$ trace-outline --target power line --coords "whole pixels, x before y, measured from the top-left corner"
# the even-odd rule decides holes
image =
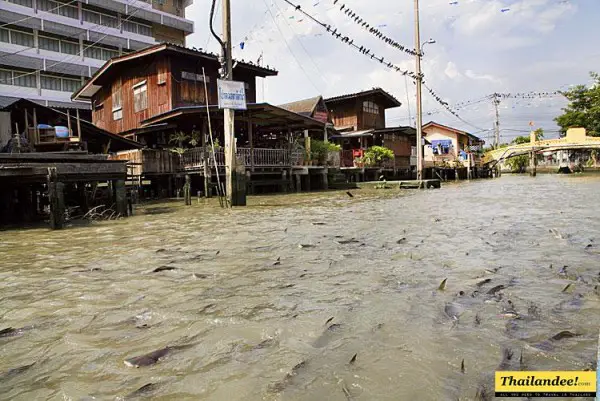
[[[286,45],[286,46],[296,62],[298,66],[303,72],[313,87],[317,92],[321,92],[320,91],[312,80],[310,76],[299,61],[295,54],[292,50],[285,36],[281,30],[271,9],[267,2],[267,0],[263,0],[264,3],[275,25]]]
[[[355,23],[366,30],[374,36],[383,41],[387,44],[412,56],[416,56],[417,52],[413,49],[409,49],[390,38],[374,27],[368,23],[356,13],[344,4],[343,3],[339,10],[354,20]],[[333,4],[336,5],[339,0],[333,0]]]
[[[5,27],[9,25],[14,25],[28,20],[34,18],[38,18],[35,16],[30,16],[21,19],[0,25],[0,29],[1,28]],[[58,6],[52,9],[46,11],[51,13],[61,8],[72,4],[80,0],[73,0],[68,3],[65,3]]]
[[[378,57],[369,49],[364,46],[360,46],[354,43],[354,40],[347,36],[343,36],[337,29],[320,21],[308,13],[301,9],[301,6],[295,4],[288,0],[282,0],[284,1],[295,9],[319,25],[326,29],[327,32],[332,34],[332,36],[358,50],[362,54],[368,56],[372,59],[378,61],[383,65],[404,75],[408,75],[416,79],[416,74],[412,72],[403,70],[389,62],[386,63],[384,57]]]

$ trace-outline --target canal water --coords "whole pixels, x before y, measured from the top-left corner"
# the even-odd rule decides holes
[[[249,207],[228,212],[202,201],[187,208],[179,203],[162,203],[138,209],[135,217],[116,222],[92,223],[54,232],[44,229],[0,231],[0,330],[14,328],[0,334],[0,400],[110,400],[143,397],[162,400],[474,400],[478,389],[493,394],[492,378],[508,348],[514,356],[503,365],[508,370],[581,370],[594,368],[600,320],[599,271],[600,259],[599,176],[548,176],[514,176],[445,185],[441,190],[403,191],[392,189],[346,191],[251,198]],[[161,358],[128,361],[149,366],[129,367],[124,361],[167,347]]]

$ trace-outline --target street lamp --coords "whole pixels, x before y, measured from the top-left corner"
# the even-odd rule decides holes
[[[435,44],[436,42],[436,41],[430,38],[430,39],[422,44],[421,49],[420,56],[422,57],[424,54],[423,50],[425,46],[425,45],[430,44]]]

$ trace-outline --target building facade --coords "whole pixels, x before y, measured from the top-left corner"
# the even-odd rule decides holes
[[[79,104],[71,102],[71,95],[109,59],[163,42],[185,45],[185,37],[194,31],[194,23],[184,17],[185,9],[193,0],[60,0],[0,0],[0,103],[10,103],[16,98],[26,98],[48,106],[72,108],[89,108],[88,104]]]
[[[464,131],[433,122],[429,122],[423,126],[423,134],[426,144],[424,148],[424,163],[426,167],[438,166],[452,164],[460,164],[464,163],[469,159],[473,165],[473,161],[468,155],[473,153],[473,150],[482,146],[484,142],[477,137]]]

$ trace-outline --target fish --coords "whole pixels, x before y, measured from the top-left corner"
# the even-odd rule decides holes
[[[193,347],[196,344],[187,344],[189,345],[169,346],[165,347],[155,351],[140,356],[129,358],[124,361],[125,365],[136,368],[150,366],[155,364],[170,354],[175,351],[182,350]]]
[[[551,340],[555,341],[559,341],[565,338],[570,338],[578,336],[578,334],[568,331],[562,331],[558,333],[550,338]]]
[[[34,363],[28,365],[24,365],[19,367],[10,369],[4,373],[0,375],[0,381],[8,380],[9,379],[22,373],[23,373],[28,370],[33,366],[35,365],[35,361]]]
[[[404,237],[396,241],[397,244],[401,244],[405,242],[406,240],[406,238]]]
[[[303,360],[295,365],[290,372],[285,375],[284,379],[280,381],[269,386],[269,390],[272,392],[282,392],[292,381],[295,376],[297,376],[300,371],[307,365],[307,361]]]
[[[349,364],[353,364],[356,360],[357,356],[357,352],[355,355],[354,353],[354,356],[350,359]]]
[[[346,244],[357,243],[361,242],[359,241],[354,238],[350,238],[352,239],[344,240],[336,241],[340,244]]]
[[[569,291],[569,290],[572,286],[573,284],[572,283],[568,283],[562,290],[561,292],[564,293],[568,291]]]
[[[480,287],[486,284],[491,282],[491,279],[489,278],[487,278],[483,280],[477,283],[476,282],[476,287]]]
[[[334,317],[330,317],[325,323],[326,327],[334,318]]]
[[[207,311],[209,309],[217,305],[215,304],[211,304],[207,305],[199,311],[199,313],[203,313]]]
[[[23,335],[25,331],[32,329],[34,327],[28,327],[16,328],[8,327],[8,328],[0,330],[0,338],[4,338],[17,337]]]
[[[134,391],[126,396],[125,399],[134,398],[147,395],[152,392],[156,390],[159,386],[157,383],[148,383]]]
[[[354,196],[353,194],[348,191],[345,193],[351,198],[355,197]]]
[[[464,375],[465,371],[465,363],[464,359],[462,359],[461,364],[461,373],[463,373]]]
[[[151,271],[154,273],[156,273],[164,271],[173,271],[178,269],[177,267],[169,266],[161,266]]]
[[[440,284],[438,288],[438,290],[443,291],[445,290],[447,281],[447,278],[445,278]]]
[[[569,235],[564,234],[560,233],[557,229],[552,228],[548,231],[553,234],[556,239],[559,239],[563,240],[569,238]]]
[[[499,291],[506,288],[504,285],[498,285],[488,290],[486,294],[490,295],[494,295],[495,294]]]
[[[215,256],[220,254],[220,250],[217,250],[215,254]]]
[[[209,277],[209,275],[205,274],[193,273],[192,276],[193,278],[200,279],[205,279]]]
[[[341,386],[341,388],[345,396],[348,401],[351,401],[353,398],[345,383],[342,383]]]
[[[262,349],[273,346],[274,345],[278,342],[277,341],[275,338],[268,338],[262,341],[258,344],[253,347],[252,346],[252,350],[257,350]]]
[[[324,331],[317,339],[314,343],[314,347],[319,348],[321,348],[325,346],[329,341],[335,332],[337,332],[342,326],[342,325],[338,323],[334,323],[330,325],[324,330]]]
[[[302,249],[303,248],[311,248],[315,247],[315,245],[309,244],[299,244],[299,246],[298,247]]]
[[[477,326],[481,324],[481,319],[478,313],[475,316],[474,320],[474,324]]]
[[[326,223],[320,222],[313,222],[312,225],[318,226],[322,226],[326,225]]]

